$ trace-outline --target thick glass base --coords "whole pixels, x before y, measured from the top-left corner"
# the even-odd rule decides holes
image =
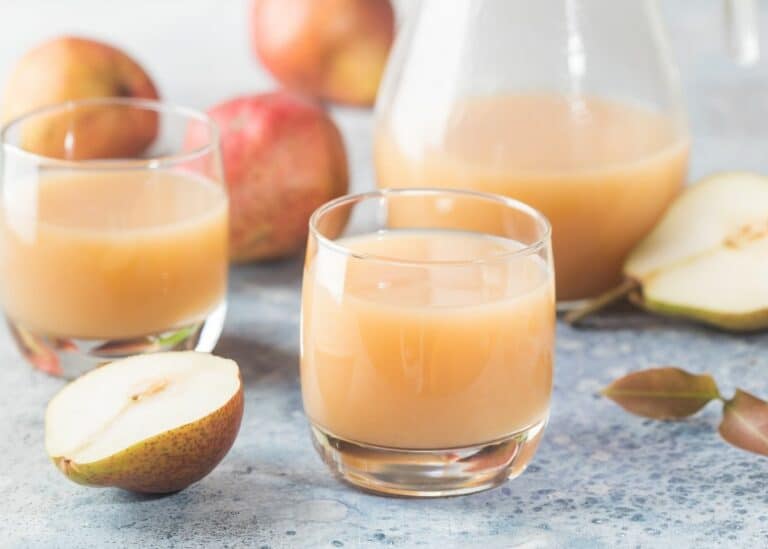
[[[502,439],[470,447],[428,450],[410,450],[380,447],[349,441],[336,437],[315,425],[311,425],[312,436],[315,447],[325,462],[339,478],[359,488],[379,494],[410,497],[437,497],[467,494],[493,488],[521,474],[531,460],[539,443],[547,420],[543,421]]]
[[[218,340],[222,330],[226,313],[226,301],[222,301],[203,321],[155,334],[123,340],[105,340],[50,337],[33,333],[6,316],[9,329],[20,351],[33,366],[49,374],[70,379],[75,378],[96,367],[115,360],[139,354],[180,350],[212,351]]]

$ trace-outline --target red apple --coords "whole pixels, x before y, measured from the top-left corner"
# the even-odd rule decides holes
[[[115,97],[156,99],[158,95],[152,80],[137,62],[120,50],[104,43],[84,38],[65,36],[48,41],[27,52],[13,69],[5,89],[2,108],[2,120],[7,121],[38,108],[76,99]],[[122,107],[89,106],[67,113],[60,112],[28,124],[23,128],[22,144],[26,149],[44,155],[74,159],[134,156],[141,153],[154,139],[157,133],[157,116],[153,112]],[[72,136],[65,148],[67,133]]]
[[[253,49],[269,71],[284,85],[321,98],[342,103],[366,106],[373,105],[394,35],[394,12],[390,0],[252,0],[251,31]]]
[[[308,220],[312,212],[326,201],[346,193],[348,186],[347,160],[342,138],[333,121],[321,107],[310,100],[286,90],[237,98],[215,105],[207,112],[220,128],[224,170],[230,197],[230,252],[232,260],[238,262],[277,258],[293,254],[303,248],[307,238]],[[207,136],[201,135],[193,128],[187,140],[187,147],[194,147],[205,142]]]

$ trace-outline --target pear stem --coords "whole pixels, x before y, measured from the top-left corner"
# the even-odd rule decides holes
[[[636,280],[627,278],[622,283],[599,296],[589,301],[583,306],[568,312],[563,318],[569,325],[576,325],[585,318],[607,307],[620,299],[625,297],[634,290],[638,289],[640,285]]]

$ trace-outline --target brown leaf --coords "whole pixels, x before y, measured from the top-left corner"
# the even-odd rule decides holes
[[[719,391],[713,378],[709,374],[695,375],[675,367],[662,367],[633,372],[615,381],[603,390],[602,394],[613,400],[629,412],[653,419],[677,419],[689,416],[697,412],[712,400],[720,398]]]
[[[723,420],[719,427],[720,434],[726,441],[735,446],[745,450],[764,455],[768,455],[768,403],[738,388],[733,398],[725,403]]]

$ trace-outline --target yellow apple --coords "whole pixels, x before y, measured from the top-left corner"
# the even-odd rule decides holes
[[[157,99],[158,94],[152,80],[137,62],[120,50],[107,44],[86,38],[67,36],[48,41],[32,49],[21,58],[13,69],[4,92],[2,106],[2,120],[6,122],[36,109],[72,100],[113,97]],[[24,149],[41,155],[76,160],[92,158],[108,158],[131,157],[140,154],[154,139],[159,128],[155,112],[120,106],[88,106],[66,111],[59,111],[30,121],[22,127],[21,144]]]

